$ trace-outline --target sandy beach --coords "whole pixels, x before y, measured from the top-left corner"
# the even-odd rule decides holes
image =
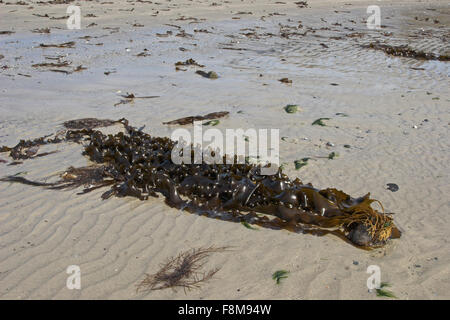
[[[392,215],[403,236],[380,248],[365,252],[329,234],[323,237],[257,227],[256,231],[239,224],[195,215],[168,207],[161,198],[142,201],[132,197],[101,199],[102,189],[78,196],[78,190],[57,191],[0,181],[0,299],[386,299],[367,289],[368,265],[380,266],[382,280],[399,299],[450,299],[450,134],[450,62],[394,56],[366,47],[370,43],[401,45],[440,56],[450,56],[450,9],[448,1],[393,1],[311,0],[306,7],[294,0],[222,1],[58,1],[4,0],[0,2],[0,146],[14,146],[22,139],[33,139],[63,130],[62,122],[79,118],[128,119],[131,124],[155,136],[169,136],[176,127],[162,124],[178,118],[220,111],[230,112],[215,128],[280,128],[280,161],[286,174],[318,188],[334,187],[358,198],[369,192]],[[194,290],[170,289],[136,292],[136,286],[168,259],[192,248],[229,246],[232,250],[211,254],[203,269],[221,268],[213,278]],[[31,180],[46,181],[71,166],[78,167],[89,165],[81,144],[67,143],[41,147],[40,152],[55,150],[59,152],[13,165],[8,153],[0,153],[0,176],[19,175]],[[81,268],[81,290],[68,290],[66,268],[74,264]],[[81,7],[81,29],[69,30],[66,26],[68,5]],[[367,29],[368,5],[378,5],[381,10],[381,30]],[[278,270],[289,270],[288,277],[277,286],[271,275]],[[199,70],[217,72],[218,79],[210,80],[195,73]],[[205,67],[174,65],[192,58]],[[131,94],[155,98],[125,100],[121,95]],[[295,160],[312,157],[304,167],[296,169]],[[290,104],[298,105],[299,111],[288,114],[284,108]],[[328,118],[323,126],[311,124],[318,118]],[[388,184],[398,185],[398,190],[389,190]],[[66,47],[48,47],[66,42]],[[328,160],[330,152],[339,156]],[[285,77],[293,82],[280,82]]]

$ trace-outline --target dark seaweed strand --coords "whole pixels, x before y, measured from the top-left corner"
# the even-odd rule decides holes
[[[62,189],[85,185],[84,193],[100,187],[110,185],[111,189],[102,194],[102,198],[132,196],[142,200],[162,194],[169,206],[194,213],[229,221],[240,222],[244,221],[264,227],[321,235],[332,233],[347,241],[347,236],[356,244],[366,247],[382,246],[388,238],[399,233],[390,216],[376,211],[370,206],[374,200],[369,198],[369,194],[359,198],[353,198],[341,191],[330,188],[322,190],[316,189],[310,184],[304,184],[297,178],[291,181],[280,169],[276,175],[266,176],[259,174],[261,167],[249,164],[186,164],[176,165],[171,160],[171,152],[176,143],[166,137],[153,137],[129,125],[127,119],[120,119],[126,130],[113,135],[89,129],[67,131],[65,141],[90,141],[82,153],[98,165],[94,171],[95,175],[85,171],[74,172],[75,168],[69,168],[60,181],[47,188]],[[354,229],[362,226],[369,236],[366,242],[356,241],[349,236]],[[276,217],[270,219],[267,215]]]

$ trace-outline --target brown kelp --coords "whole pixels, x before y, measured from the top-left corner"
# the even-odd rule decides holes
[[[380,203],[376,200],[370,198],[370,193],[355,199],[342,191],[332,188],[319,190],[297,178],[292,180],[279,169],[277,174],[268,176],[260,174],[261,165],[247,164],[236,164],[237,155],[233,164],[174,164],[171,159],[172,150],[178,142],[173,141],[166,137],[154,137],[129,125],[127,119],[120,119],[126,131],[115,134],[104,135],[101,131],[90,129],[68,130],[63,140],[78,142],[82,140],[87,142],[83,154],[96,164],[91,171],[70,169],[62,175],[60,181],[41,186],[52,189],[65,189],[85,185],[83,193],[105,186],[110,186],[109,190],[103,193],[102,198],[131,196],[143,200],[162,194],[169,206],[197,214],[229,221],[250,223],[269,228],[281,229],[318,235],[333,234],[353,244],[364,248],[381,246],[390,238],[400,238],[400,232],[395,226],[391,215],[386,213]],[[23,178],[5,177],[0,181],[9,182],[33,183]],[[382,212],[375,210],[371,205],[375,202],[381,206]]]

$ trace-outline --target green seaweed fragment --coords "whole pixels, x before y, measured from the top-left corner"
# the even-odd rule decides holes
[[[378,297],[385,297],[397,299],[397,298],[394,293],[388,290],[383,290],[382,288],[386,287],[390,287],[392,285],[388,284],[390,283],[385,282],[381,283],[380,288],[376,289],[376,293]]]
[[[311,124],[314,125],[326,126],[326,124],[322,121],[326,120],[330,120],[332,118],[320,118],[316,120]]]
[[[276,284],[280,284],[281,279],[287,278],[288,276],[289,271],[283,270],[278,270],[274,272],[272,276],[272,279],[276,281]]]
[[[308,160],[311,158],[303,158],[300,160],[295,160],[294,162],[296,171],[297,170],[298,170],[304,166],[306,166],[308,162]]]
[[[339,154],[335,152],[331,152],[328,156],[328,159],[333,160],[331,159],[335,159],[334,158],[339,156]]]
[[[252,226],[247,222],[246,221],[242,221],[241,224],[247,228],[249,229],[258,231],[259,229],[256,228]]]
[[[294,113],[298,111],[298,105],[293,105],[289,104],[284,108],[287,113]]]

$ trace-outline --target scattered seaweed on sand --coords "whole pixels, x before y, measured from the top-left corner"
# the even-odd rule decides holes
[[[393,46],[384,44],[376,43],[371,43],[367,45],[363,45],[364,48],[368,48],[382,51],[389,55],[394,56],[405,57],[412,58],[420,60],[431,60],[446,61],[450,61],[450,55],[438,55],[433,53],[429,53],[422,51],[418,51],[411,48],[406,45],[402,46]]]
[[[211,279],[221,268],[215,268],[206,272],[201,270],[207,261],[206,260],[210,255],[214,253],[226,251],[227,247],[212,247],[194,249],[180,253],[178,256],[170,258],[160,266],[160,270],[154,274],[146,274],[145,279],[140,282],[137,286],[136,292],[147,292],[153,290],[160,290],[168,288],[172,288],[174,290],[178,287],[182,287],[184,291],[199,288],[201,284]]]
[[[230,113],[226,111],[222,111],[220,112],[215,112],[207,114],[203,116],[193,116],[185,117],[178,119],[166,122],[163,122],[163,124],[170,125],[182,125],[193,124],[194,121],[210,120],[215,119],[221,118],[226,116]]]
[[[9,35],[15,33],[14,31],[0,31],[0,35]]]
[[[275,280],[277,285],[280,284],[281,280],[284,279],[288,277],[289,271],[283,270],[276,270],[272,275],[272,279]]]
[[[89,142],[84,147],[83,154],[100,167],[82,193],[106,186],[111,186],[100,198],[107,199],[113,196],[120,197],[130,196],[143,200],[163,194],[166,205],[184,211],[209,217],[237,223],[244,221],[266,228],[283,229],[298,233],[307,233],[320,236],[331,234],[362,249],[367,249],[383,246],[388,239],[401,237],[401,233],[395,225],[391,214],[385,212],[381,204],[377,200],[371,199],[369,193],[359,198],[354,198],[335,188],[317,189],[310,184],[305,184],[298,178],[292,180],[279,169],[276,174],[267,176],[261,173],[262,164],[239,162],[235,154],[230,165],[230,159],[224,154],[220,163],[206,164],[174,164],[171,159],[175,148],[182,151],[184,145],[165,137],[154,137],[128,124],[127,119],[119,119],[126,131],[107,135],[93,129],[68,130],[58,142]],[[79,174],[71,175],[73,169],[68,169],[69,173],[51,185],[42,187],[58,189],[80,185]],[[26,147],[37,145],[31,140],[20,143]],[[195,152],[183,163],[194,163]],[[1,181],[27,182],[7,177]],[[371,206],[374,202],[378,203],[382,211],[378,211]],[[12,149],[7,147],[1,151],[9,151]],[[37,143],[46,143],[40,139]]]

